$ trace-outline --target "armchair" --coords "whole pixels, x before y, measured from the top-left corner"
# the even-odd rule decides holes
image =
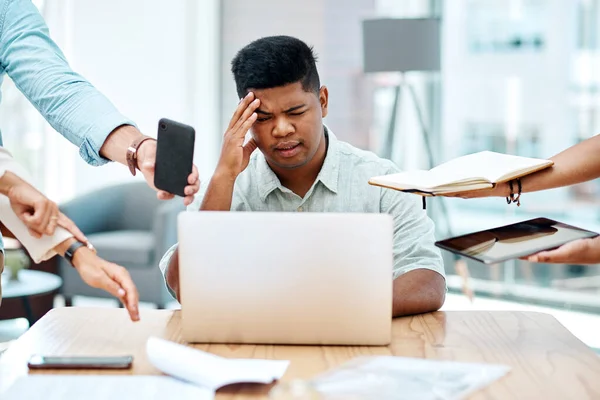
[[[156,192],[147,186],[146,182],[134,182],[99,189],[76,198],[60,206],[61,211],[75,222],[96,248],[99,256],[109,261],[119,264],[127,269],[138,289],[140,301],[154,303],[159,308],[164,308],[167,302],[173,300],[166,288],[164,279],[159,268],[159,261],[168,248],[177,242],[176,215],[186,209],[181,199],[163,201],[156,199]],[[71,304],[73,295],[100,297],[111,297],[107,292],[86,285],[77,273],[67,261],[61,258],[59,262],[59,270],[63,280],[61,292],[67,304]]]

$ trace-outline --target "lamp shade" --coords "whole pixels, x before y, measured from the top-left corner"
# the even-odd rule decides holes
[[[408,19],[386,18],[384,19],[371,19],[363,21],[363,69],[365,73],[378,72],[436,71],[440,71],[440,18],[420,18]]]

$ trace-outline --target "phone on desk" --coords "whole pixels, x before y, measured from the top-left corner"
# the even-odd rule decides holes
[[[51,356],[33,355],[28,362],[29,369],[127,369],[131,367],[134,357],[129,355],[125,356]]]
[[[184,189],[188,184],[188,176],[192,173],[194,151],[195,135],[195,131],[193,127],[165,118],[161,118],[158,125],[157,148],[154,183],[157,188],[179,196],[185,197]]]

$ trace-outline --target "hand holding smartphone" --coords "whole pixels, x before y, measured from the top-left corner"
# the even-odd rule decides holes
[[[129,355],[127,356],[51,356],[33,355],[28,362],[29,369],[129,369],[132,365],[133,357]]]
[[[157,188],[179,196],[185,197],[184,189],[188,184],[188,177],[192,173],[195,138],[195,131],[193,127],[165,118],[161,118],[158,125],[157,147],[154,184]]]

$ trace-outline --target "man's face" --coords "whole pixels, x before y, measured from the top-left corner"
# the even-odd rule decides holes
[[[322,119],[327,113],[327,87],[321,87],[318,98],[315,92],[304,92],[300,81],[289,85],[266,89],[250,89],[260,101],[260,107],[256,110],[257,119],[251,130],[252,135],[259,148],[270,165],[288,169],[292,169],[302,167],[312,160],[323,137],[323,130]]]

